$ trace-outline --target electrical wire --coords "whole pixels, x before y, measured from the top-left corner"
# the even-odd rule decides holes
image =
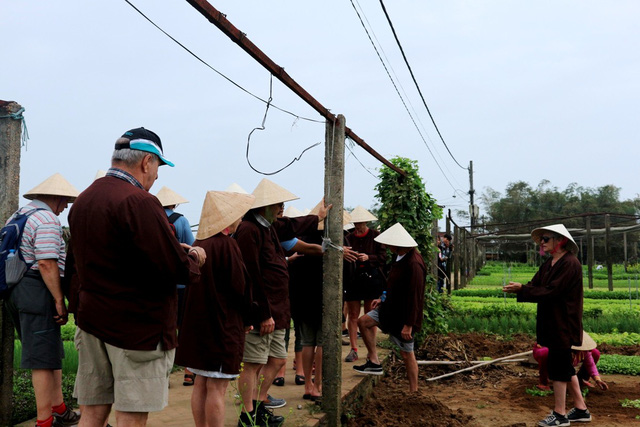
[[[353,0],[350,0],[352,6],[358,17],[360,22],[366,33],[377,55],[383,66],[397,93],[400,98],[403,105],[420,136],[423,142],[440,171],[445,179],[455,192],[456,189],[444,172],[441,166],[435,157],[431,149],[427,143],[413,116],[409,110],[405,101],[399,91],[397,86],[379,52],[374,42],[373,41],[369,32],[365,25],[361,16],[354,4]]]
[[[360,160],[355,154],[350,145],[351,144],[345,143],[345,147],[347,148],[350,153],[364,169],[372,176],[377,179],[379,178],[371,172]],[[352,141],[349,137],[348,139]]]
[[[148,17],[139,9],[128,0],[123,0],[128,4],[150,23],[187,52],[203,64],[241,90],[251,96],[266,104],[268,101],[261,98],[243,87],[213,67],[172,36],[169,34]],[[272,104],[271,105],[272,107],[280,111],[290,115],[298,119],[319,123],[325,123],[325,121],[313,119],[301,116]]]
[[[383,0],[379,0],[380,3],[391,29],[398,46],[401,52],[408,69],[422,101],[436,130],[448,152],[452,158],[459,167],[463,169],[469,169],[466,167],[462,166],[452,154],[441,133],[424,98],[424,97],[416,79],[406,56],[403,48],[399,40],[392,22],[390,18],[384,5]]]
[[[274,175],[282,171],[292,165],[294,162],[299,161],[306,151],[321,144],[321,142],[316,143],[306,148],[301,152],[299,156],[295,157],[289,163],[283,167],[273,172],[264,172],[257,169],[253,166],[249,158],[250,144],[252,134],[257,130],[262,131],[266,129],[265,125],[269,109],[271,105],[272,98],[273,84],[273,76],[274,75],[270,74],[270,89],[269,98],[267,101],[266,107],[262,122],[260,127],[254,128],[249,134],[247,139],[246,158],[248,164],[251,169],[260,174],[269,176]]]
[[[427,138],[432,145],[436,154],[449,174],[448,176],[452,178],[456,186],[460,187],[461,186],[456,177],[449,168],[440,153],[436,148],[430,135],[420,118],[420,116],[413,105],[404,88],[391,62],[387,56],[383,46],[378,39],[372,25],[369,21],[365,12],[358,0],[354,0],[360,10],[360,12],[364,18],[374,39],[395,79],[397,84],[403,93],[407,103],[411,108],[420,126],[425,133]]]

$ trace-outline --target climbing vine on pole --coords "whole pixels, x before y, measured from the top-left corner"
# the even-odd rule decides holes
[[[377,192],[376,198],[380,201],[380,205],[377,214],[381,232],[385,230],[399,221],[418,243],[418,248],[426,262],[434,256],[436,250],[431,232],[434,220],[442,218],[443,213],[441,208],[437,205],[436,200],[426,191],[425,186],[418,172],[417,161],[402,157],[395,157],[390,159],[391,163],[405,171],[407,175],[403,176],[386,166],[381,167],[379,175],[380,181],[375,188]]]

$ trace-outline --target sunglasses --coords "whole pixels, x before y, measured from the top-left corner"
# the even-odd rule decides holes
[[[545,243],[550,242],[548,241],[554,237],[547,236],[543,236],[539,239]]]

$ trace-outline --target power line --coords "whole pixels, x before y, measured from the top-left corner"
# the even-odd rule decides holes
[[[149,22],[164,34],[190,54],[199,61],[232,84],[244,92],[266,104],[269,102],[261,98],[243,87],[213,67],[164,30],[148,17],[139,9],[128,0],[123,0],[128,4]],[[307,121],[319,123],[324,123],[324,121],[309,118],[301,116],[272,104],[269,104],[274,108],[298,119],[302,119]]]
[[[350,153],[365,170],[372,176],[377,179],[379,178],[371,172],[360,160],[355,154],[351,148],[349,144],[345,144],[345,146],[348,150]],[[349,139],[352,141],[350,138]]]
[[[265,125],[272,99],[273,83],[273,75],[270,75],[270,91],[264,115],[262,121],[261,126],[255,128],[249,133],[247,138],[246,155],[246,159],[248,164],[251,169],[260,174],[268,176],[274,175],[282,171],[292,165],[294,162],[299,161],[306,151],[321,144],[321,142],[316,143],[306,148],[301,152],[299,156],[293,158],[288,164],[281,168],[275,171],[271,172],[264,172],[259,170],[254,167],[249,158],[251,136],[256,130],[260,131],[264,131],[267,127]]]
[[[440,153],[436,148],[430,135],[420,118],[420,116],[413,105],[404,88],[401,81],[396,72],[391,62],[387,56],[383,46],[378,39],[373,27],[369,21],[365,12],[358,0],[354,0],[360,10],[360,12],[364,18],[374,39],[395,79],[397,84],[403,93],[407,103],[411,108],[415,116],[418,123],[425,133],[427,138],[432,145],[436,154],[449,174],[455,183],[456,186],[461,186],[454,173],[452,173]]]
[[[448,152],[452,158],[459,167],[463,169],[468,169],[461,165],[453,155],[450,150],[443,137],[434,119],[426,102],[410,65],[406,56],[403,48],[399,40],[392,22],[388,14],[384,5],[383,0],[379,0],[384,13],[390,26],[395,39],[404,59],[405,62],[422,101],[436,130]]]
[[[438,162],[433,153],[431,149],[427,143],[414,118],[408,108],[406,103],[404,99],[400,93],[396,84],[392,77],[375,44],[372,39],[370,34],[364,23],[360,14],[354,4],[352,0],[350,0],[351,4],[357,15],[361,24],[365,31],[377,55],[383,66],[397,93],[400,98],[402,103],[410,117],[423,142],[427,148],[434,161],[445,179],[454,190],[456,190],[446,174],[444,172],[441,166]]]

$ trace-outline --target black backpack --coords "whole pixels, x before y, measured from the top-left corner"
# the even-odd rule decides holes
[[[19,249],[25,225],[27,220],[30,215],[38,210],[44,210],[41,208],[35,208],[26,212],[16,214],[0,231],[0,298],[6,298],[11,288],[17,284],[24,275],[30,266],[25,261]],[[13,253],[13,256],[9,256]]]
[[[176,238],[178,238],[178,235],[177,230],[174,224],[179,218],[183,216],[182,214],[175,212],[168,217],[168,220]]]

